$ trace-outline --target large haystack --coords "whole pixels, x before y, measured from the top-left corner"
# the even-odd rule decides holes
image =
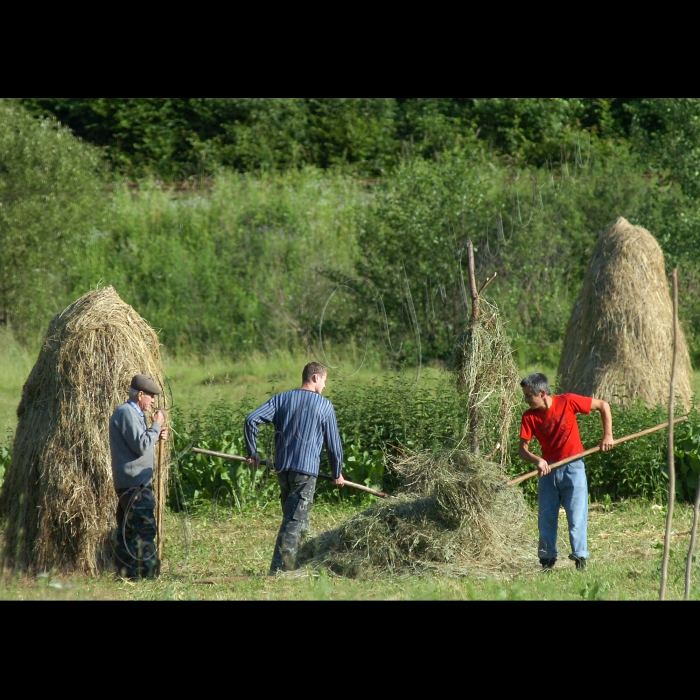
[[[673,309],[663,253],[655,238],[645,229],[633,226],[623,218],[619,218],[599,239],[595,247],[580,296],[575,305],[568,326],[558,370],[560,391],[601,398],[610,402],[628,403],[641,398],[648,406],[667,405],[673,352]],[[675,389],[677,401],[687,409],[692,399],[690,358],[684,335],[681,330],[678,347],[679,352]]]
[[[442,452],[409,454],[396,461],[391,468],[399,475],[403,485],[396,497],[379,502],[353,517],[338,528],[308,542],[300,553],[300,562],[315,568],[327,568],[343,575],[399,575],[434,571],[450,575],[481,573],[505,575],[521,570],[526,561],[531,560],[536,546],[527,531],[528,512],[520,489],[505,488],[508,433],[518,401],[519,377],[497,308],[481,300],[480,313],[456,348],[455,379],[469,409],[470,416],[458,448]],[[499,441],[503,449],[494,450]]]
[[[130,379],[138,373],[148,374],[162,387],[163,379],[158,339],[152,328],[128,305],[123,302],[111,286],[86,294],[51,321],[38,360],[24,386],[18,412],[18,424],[13,447],[13,458],[0,493],[0,514],[4,527],[3,563],[7,567],[35,573],[55,569],[63,573],[95,574],[113,568],[112,531],[115,525],[116,498],[112,479],[108,433],[108,423],[114,409],[126,400]],[[158,462],[168,465],[167,447],[160,443],[163,453]],[[161,477],[167,478],[165,465]]]

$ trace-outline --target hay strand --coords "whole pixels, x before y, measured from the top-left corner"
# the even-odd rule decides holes
[[[111,286],[84,295],[51,321],[39,357],[24,386],[18,412],[18,423],[13,446],[13,457],[0,494],[0,516],[5,524],[2,560],[5,567],[35,573],[54,569],[62,573],[96,574],[113,568],[112,532],[114,527],[117,501],[112,478],[108,432],[108,422],[115,408],[126,400],[130,379],[139,372],[149,375],[163,388],[164,383],[157,335],[132,307],[123,302]],[[155,477],[167,482],[168,448],[166,443],[160,463],[163,471]]]
[[[566,333],[558,370],[560,391],[595,397],[617,403],[628,404],[641,398],[648,406],[666,405],[668,400],[669,376],[672,363],[674,327],[672,303],[663,254],[656,240],[646,229],[633,226],[621,216],[597,241],[580,295],[573,309]],[[675,387],[678,401],[687,411],[692,400],[691,381],[692,373],[688,348],[683,331],[678,329],[678,360]]]

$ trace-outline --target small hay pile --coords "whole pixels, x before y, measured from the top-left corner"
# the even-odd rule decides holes
[[[641,398],[648,406],[667,405],[673,350],[673,309],[663,254],[654,237],[645,229],[633,226],[623,218],[619,218],[597,241],[581,293],[574,307],[567,329],[558,370],[560,390],[625,404]],[[692,398],[691,383],[692,372],[687,344],[681,330],[678,346],[678,363],[675,387],[678,402],[688,410]]]
[[[404,486],[396,498],[383,500],[351,518],[341,526],[306,543],[300,553],[300,563],[327,569],[344,576],[400,575],[433,572],[449,575],[479,574],[508,575],[521,570],[528,560],[532,561],[533,544],[525,526],[529,515],[520,490],[504,487],[506,476],[501,467],[467,451],[459,450],[440,454],[416,453],[398,461],[392,468],[403,478]]]
[[[520,490],[505,487],[508,434],[517,404],[519,379],[508,339],[496,308],[481,300],[479,316],[462,339],[455,353],[455,372],[457,383],[469,406],[470,417],[460,447],[451,451],[409,454],[397,460],[391,467],[403,484],[396,497],[378,502],[337,528],[306,543],[300,552],[299,562],[317,569],[324,568],[346,576],[398,575],[437,572],[447,575],[479,574],[508,575],[520,570],[532,556],[536,546],[527,531],[529,513]],[[498,441],[503,448],[491,458],[479,455],[479,447],[492,453]]]
[[[158,339],[155,332],[130,306],[123,302],[111,286],[86,294],[51,321],[38,360],[24,386],[18,412],[18,425],[14,441],[12,462],[0,493],[0,517],[4,524],[4,546],[2,560],[5,567],[35,573],[55,569],[62,573],[96,574],[104,570],[113,570],[112,533],[117,502],[112,479],[108,432],[108,422],[115,408],[126,400],[130,379],[139,372],[151,376],[160,386],[164,385]],[[163,447],[162,464],[168,465],[167,443],[158,443]],[[166,466],[161,477],[167,480]]]

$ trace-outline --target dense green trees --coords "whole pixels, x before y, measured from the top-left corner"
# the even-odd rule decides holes
[[[466,238],[474,240],[480,279],[498,269],[499,277],[488,290],[502,308],[523,360],[540,358],[553,363],[596,236],[618,214],[650,229],[658,237],[670,264],[681,266],[682,313],[695,354],[700,356],[700,218],[698,180],[700,169],[700,99],[686,98],[6,98],[0,113],[0,241],[5,251],[0,289],[0,322],[22,330],[44,326],[49,315],[92,286],[111,283],[155,325],[170,348],[266,349],[303,342],[318,343],[319,331],[332,344],[362,343],[366,333],[396,356],[412,361],[421,347],[423,358],[446,358],[465,318],[464,282]],[[159,181],[190,178],[197,186],[193,194],[175,195]],[[141,179],[139,190],[127,189],[122,179]]]
[[[63,300],[70,293],[79,272],[81,253],[101,225],[105,199],[102,190],[106,169],[97,150],[75,139],[67,129],[59,126],[53,121],[32,119],[25,111],[0,100],[0,325],[13,327],[17,333],[23,334],[45,325],[47,316],[55,311],[57,299]]]
[[[583,128],[601,137],[630,139],[641,151],[648,153],[655,166],[680,174],[675,157],[695,148],[698,136],[693,125],[700,111],[697,98],[472,98],[18,98],[32,113],[54,116],[78,136],[104,149],[111,162],[130,177],[156,175],[167,180],[214,173],[220,165],[244,171],[313,165],[323,168],[341,165],[358,174],[369,177],[384,174],[409,153],[431,158],[444,150],[458,147],[475,136],[496,155],[505,155],[518,164],[542,165],[547,160],[559,160],[561,143]]]

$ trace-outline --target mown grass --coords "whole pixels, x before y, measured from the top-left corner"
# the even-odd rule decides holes
[[[355,580],[338,578],[327,574],[303,576],[297,579],[266,577],[279,521],[277,507],[234,513],[209,510],[190,517],[168,513],[162,577],[154,582],[122,583],[107,575],[97,579],[65,578],[49,575],[32,578],[6,578],[0,585],[0,600],[20,600],[384,600],[657,600],[666,512],[662,508],[640,500],[607,506],[591,506],[589,519],[591,560],[587,569],[580,573],[566,558],[568,547],[565,517],[560,517],[560,560],[552,575],[541,575],[534,550],[531,567],[509,580],[479,577],[447,578],[437,576]],[[683,504],[676,508],[667,599],[683,599],[685,564],[693,509]],[[328,529],[351,515],[357,507],[320,505],[311,513],[314,530]],[[235,581],[205,585],[194,582],[203,577],[239,577]],[[700,600],[700,572],[696,571],[692,600]],[[188,529],[192,533],[188,544],[183,534]],[[536,527],[534,515],[530,524],[535,537]]]

